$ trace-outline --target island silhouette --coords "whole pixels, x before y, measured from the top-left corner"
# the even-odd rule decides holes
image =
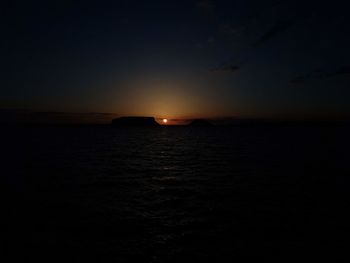
[[[137,117],[139,116],[124,116],[126,117],[121,117],[113,119],[111,125],[114,127],[156,127],[165,126],[160,124],[159,124],[154,117],[143,116]],[[169,125],[172,126],[179,126],[198,127],[205,127],[214,126],[210,122],[204,119],[193,119],[189,124],[183,125]]]
[[[113,127],[165,127],[163,126],[172,127],[213,127],[268,127],[301,126],[338,126],[350,126],[350,122],[342,121],[344,122],[330,121],[320,121],[286,120],[255,119],[247,119],[241,118],[229,119],[228,121],[214,124],[209,121],[205,119],[193,119],[187,124],[163,125],[156,121],[156,118],[147,116],[124,116],[112,120],[111,125]]]
[[[125,126],[130,127],[134,127],[138,126],[143,127],[155,127],[160,126],[156,121],[154,117],[121,117],[112,120],[112,126],[117,127],[123,127]]]
[[[40,112],[25,110],[0,109],[0,126],[37,126],[60,126],[69,127],[92,126],[101,127],[106,126],[119,127],[126,126],[161,127],[206,127],[210,126],[217,127],[290,127],[295,126],[312,127],[316,126],[320,127],[343,126],[350,127],[350,118],[342,118],[334,119],[328,118],[324,119],[310,118],[299,119],[293,118],[254,118],[232,117],[202,118],[186,119],[168,119],[168,123],[162,122],[163,118],[156,118],[152,116],[124,116],[116,117],[119,115],[112,113],[93,113],[55,112]]]

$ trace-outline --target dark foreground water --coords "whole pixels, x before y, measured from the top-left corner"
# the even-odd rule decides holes
[[[115,129],[106,127],[57,128],[41,128],[2,129],[2,179],[4,196],[2,210],[6,222],[2,238],[9,261],[20,260],[24,262],[83,262],[88,261],[103,262],[233,262],[243,258],[276,259],[280,262],[318,258],[345,259],[348,246],[346,231],[348,227],[347,216],[350,167],[349,150],[349,128],[276,128],[182,128],[176,127]]]

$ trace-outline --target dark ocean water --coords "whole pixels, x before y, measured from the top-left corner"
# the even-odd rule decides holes
[[[7,219],[3,236],[8,257],[13,260],[56,262],[68,261],[83,262],[87,260],[101,262],[230,262],[243,258],[274,259],[283,262],[290,259],[345,258],[348,238],[345,233],[348,227],[346,214],[349,207],[350,144],[348,128],[337,127],[203,128],[167,127],[153,128],[61,127],[2,129],[3,188],[5,194],[3,212]]]

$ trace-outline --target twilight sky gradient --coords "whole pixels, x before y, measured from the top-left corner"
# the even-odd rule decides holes
[[[105,112],[120,115],[147,115],[163,118],[227,117],[232,116],[253,117],[341,118],[350,116],[350,31],[349,5],[347,1],[281,0],[249,0],[213,1],[207,0],[187,1],[67,1],[4,1],[0,10],[1,44],[0,108],[39,111],[78,112]]]

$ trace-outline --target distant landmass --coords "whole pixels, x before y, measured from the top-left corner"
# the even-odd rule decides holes
[[[124,116],[117,119],[118,115],[114,113],[88,112],[59,112],[35,111],[23,109],[0,109],[0,126],[63,126],[67,127],[86,126],[96,126],[100,127],[107,126],[134,126],[157,127],[196,127],[194,126],[203,127],[213,126],[216,127],[278,127],[307,126],[323,127],[342,126],[350,127],[350,117],[335,118],[315,119],[310,118],[300,119],[285,118],[277,119],[230,117],[205,119],[170,119],[166,126],[158,123],[154,117],[145,116],[137,117]]]
[[[189,124],[188,125],[188,126],[195,127],[209,127],[214,125],[208,121],[204,119],[196,119],[194,120]]]
[[[145,127],[155,127],[160,126],[156,121],[154,117],[121,117],[112,120],[112,126],[119,127],[125,127],[123,126],[130,127],[138,127],[136,126]]]

